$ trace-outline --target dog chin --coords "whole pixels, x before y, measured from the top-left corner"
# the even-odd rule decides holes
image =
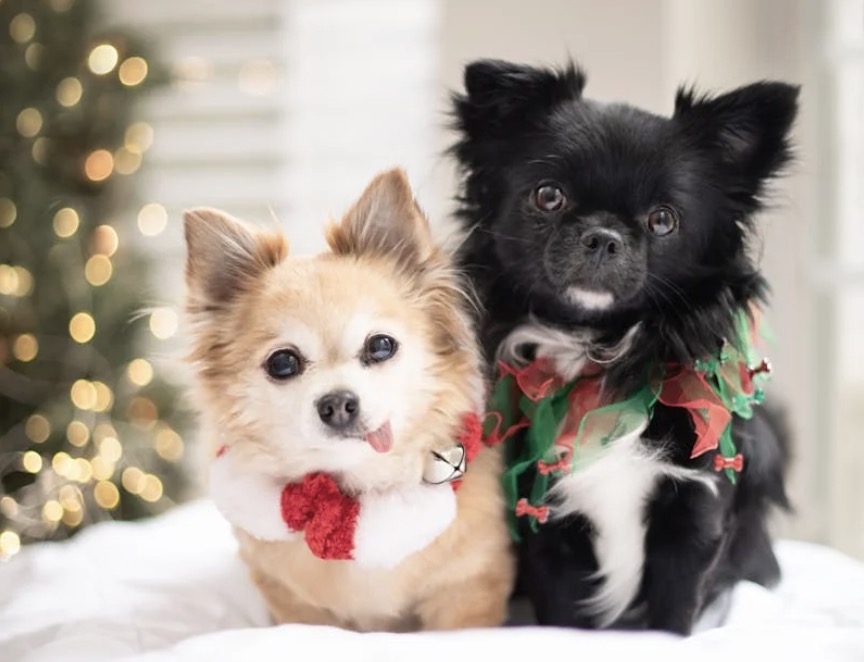
[[[292,476],[296,473],[304,474],[316,472],[335,473],[349,473],[386,454],[378,454],[364,439],[349,437],[336,439],[332,437],[323,437],[309,444],[305,448],[295,449],[284,458],[292,470]]]
[[[615,298],[611,293],[604,291],[589,290],[575,286],[571,286],[566,289],[565,294],[566,299],[571,303],[579,306],[587,310],[600,311],[610,308],[615,303]]]

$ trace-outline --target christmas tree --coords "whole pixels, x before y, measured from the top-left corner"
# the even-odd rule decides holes
[[[168,310],[140,314],[146,304],[148,261],[131,235],[152,234],[165,224],[164,210],[151,204],[137,213],[129,208],[135,197],[132,182],[154,135],[146,123],[132,121],[138,99],[164,78],[132,35],[97,33],[93,0],[0,0],[0,558],[12,556],[27,542],[64,538],[85,526],[107,518],[134,519],[164,510],[179,497],[183,415],[172,386],[157,375],[146,357],[147,344],[172,333],[177,321]]]

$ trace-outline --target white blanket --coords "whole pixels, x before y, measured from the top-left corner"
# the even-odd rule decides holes
[[[826,547],[785,540],[776,546],[786,577],[774,592],[743,583],[731,595],[720,628],[708,616],[696,634],[686,639],[658,633],[585,632],[533,627],[517,627],[449,633],[393,634],[358,634],[325,627],[295,626],[269,627],[267,611],[247,578],[228,527],[208,501],[198,501],[178,508],[164,516],[141,523],[115,523],[93,526],[68,543],[30,546],[8,563],[0,564],[0,661],[65,661],[98,662],[104,660],[166,661],[277,660],[407,662],[467,660],[486,662],[551,658],[586,662],[620,660],[625,654],[637,662],[683,660],[764,660],[768,662],[864,660],[864,565]]]

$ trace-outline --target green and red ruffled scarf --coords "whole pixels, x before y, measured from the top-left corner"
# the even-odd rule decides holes
[[[648,426],[657,403],[687,410],[693,423],[696,439],[690,456],[694,458],[715,450],[713,469],[724,472],[732,484],[743,467],[743,457],[738,453],[732,437],[732,417],[752,418],[754,406],[765,400],[760,383],[771,373],[768,361],[758,356],[756,348],[762,332],[760,311],[752,305],[750,311],[740,310],[736,317],[736,337],[726,341],[717,356],[697,361],[692,366],[658,365],[653,368],[640,389],[624,400],[609,402],[604,400],[602,371],[587,371],[572,381],[561,380],[549,359],[539,359],[518,369],[503,362],[499,363],[499,378],[492,392],[484,425],[484,435],[489,446],[504,442],[508,461],[503,477],[505,496],[510,514],[511,533],[518,540],[517,518],[527,517],[532,532],[549,517],[549,508],[544,502],[551,478],[573,472],[578,465],[580,450],[605,445]],[[527,494],[520,493],[520,477],[532,468],[537,470]],[[516,433],[524,428],[525,433],[517,438]]]

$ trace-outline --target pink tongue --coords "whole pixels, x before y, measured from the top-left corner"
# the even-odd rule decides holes
[[[376,452],[385,453],[391,449],[393,442],[391,427],[389,421],[376,430],[366,434],[364,438],[372,447]]]

